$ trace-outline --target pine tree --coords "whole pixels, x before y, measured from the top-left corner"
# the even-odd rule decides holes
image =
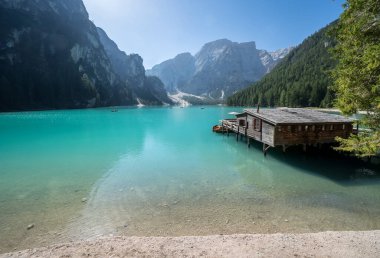
[[[227,101],[228,105],[241,106],[255,106],[261,98],[261,106],[286,106],[293,107],[312,106],[331,107],[332,101],[328,87],[332,85],[332,80],[329,75],[329,71],[337,64],[328,49],[335,45],[335,39],[325,33],[334,24],[332,24],[304,40],[304,42],[290,52],[272,71],[259,81],[247,88],[231,96]]]
[[[380,153],[380,14],[380,0],[348,0],[344,5],[344,11],[336,27],[332,32],[336,34],[338,43],[334,49],[334,53],[339,62],[336,68],[333,72],[334,86],[337,95],[336,104],[342,112],[349,115],[354,114],[359,110],[364,110],[368,112],[360,122],[370,131],[361,132],[358,136],[353,135],[348,139],[338,139],[341,145],[336,149],[353,152],[360,157],[372,156]]]

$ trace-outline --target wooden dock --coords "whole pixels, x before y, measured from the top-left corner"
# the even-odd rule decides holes
[[[235,119],[225,119],[221,121],[222,132],[227,134],[236,133],[236,140],[245,138],[249,148],[252,140],[263,143],[263,151],[265,156],[270,147],[282,146],[284,152],[289,146],[302,145],[305,151],[308,146],[320,146],[321,144],[334,143],[336,137],[347,138],[354,132],[353,126],[354,120],[343,116],[321,112],[315,110],[298,108],[280,108],[276,109],[265,109],[259,110],[247,109],[242,113],[237,114]]]

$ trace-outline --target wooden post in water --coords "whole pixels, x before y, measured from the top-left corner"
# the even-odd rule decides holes
[[[263,152],[265,157],[267,153],[266,152],[266,145],[267,144],[263,143]]]
[[[236,141],[240,140],[239,139],[238,136],[239,138],[239,125],[237,128],[236,137]]]
[[[263,144],[263,151],[265,158],[267,154],[267,152],[271,146],[264,143]]]
[[[250,138],[248,136],[247,141],[247,145],[249,149],[251,144],[250,143]]]
[[[247,130],[247,125],[246,123],[245,132],[246,141],[248,141]]]

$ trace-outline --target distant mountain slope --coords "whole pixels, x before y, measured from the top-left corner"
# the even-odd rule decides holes
[[[225,39],[221,39],[205,44],[199,52],[194,57],[188,53],[184,53],[153,67],[151,70],[147,70],[148,74],[157,76],[162,80],[167,90],[172,93],[182,92],[194,95],[199,96],[208,101],[217,100],[220,102],[228,96],[254,82],[260,79],[276,65],[290,49],[283,49],[277,53],[270,53],[264,50],[257,50],[255,42],[238,43]]]
[[[235,91],[246,86],[251,82],[259,80],[265,74],[266,70],[260,59],[259,53],[254,42],[242,43],[235,43],[228,40],[217,40],[203,46],[201,50],[195,56],[195,64],[196,70],[194,76],[180,90],[197,95],[204,95],[213,98],[222,98],[231,94]]]
[[[97,29],[90,20],[82,0],[0,0],[0,111],[17,110],[80,108],[116,105],[130,105],[139,104],[136,96],[140,97],[134,85],[125,83],[120,76],[121,72],[114,70],[111,61],[100,40]]]
[[[195,58],[189,53],[183,53],[178,55],[174,58],[166,61],[158,65],[154,66],[151,70],[147,70],[147,74],[156,76],[160,78],[164,84],[167,91],[175,94],[177,88],[182,88],[191,78],[195,72]]]
[[[132,90],[132,95],[134,99],[138,100],[138,103],[146,105],[150,105],[173,104],[169,98],[162,82],[156,77],[146,77],[145,73],[145,69],[143,65],[143,60],[139,55],[135,54],[128,55],[119,49],[116,43],[109,38],[105,31],[100,28],[97,28],[99,37],[110,60],[112,68],[122,81],[124,83]]]
[[[241,91],[228,98],[227,105],[244,106],[255,106],[260,102],[262,106],[285,106],[294,107],[317,106],[326,107],[331,105],[333,98],[333,94],[328,90],[328,86],[331,85],[331,80],[328,74],[329,70],[334,67],[336,63],[331,56],[328,49],[335,44],[333,39],[326,35],[327,29],[334,25],[331,24],[306,39],[297,47],[290,52],[271,72],[248,88]]]

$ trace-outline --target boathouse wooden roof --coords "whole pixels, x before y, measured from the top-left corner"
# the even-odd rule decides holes
[[[277,108],[275,109],[260,109],[257,113],[257,109],[244,109],[245,113],[247,113],[275,125],[286,124],[324,124],[347,123],[352,123],[356,120],[340,115],[332,114],[311,109],[301,108]]]

